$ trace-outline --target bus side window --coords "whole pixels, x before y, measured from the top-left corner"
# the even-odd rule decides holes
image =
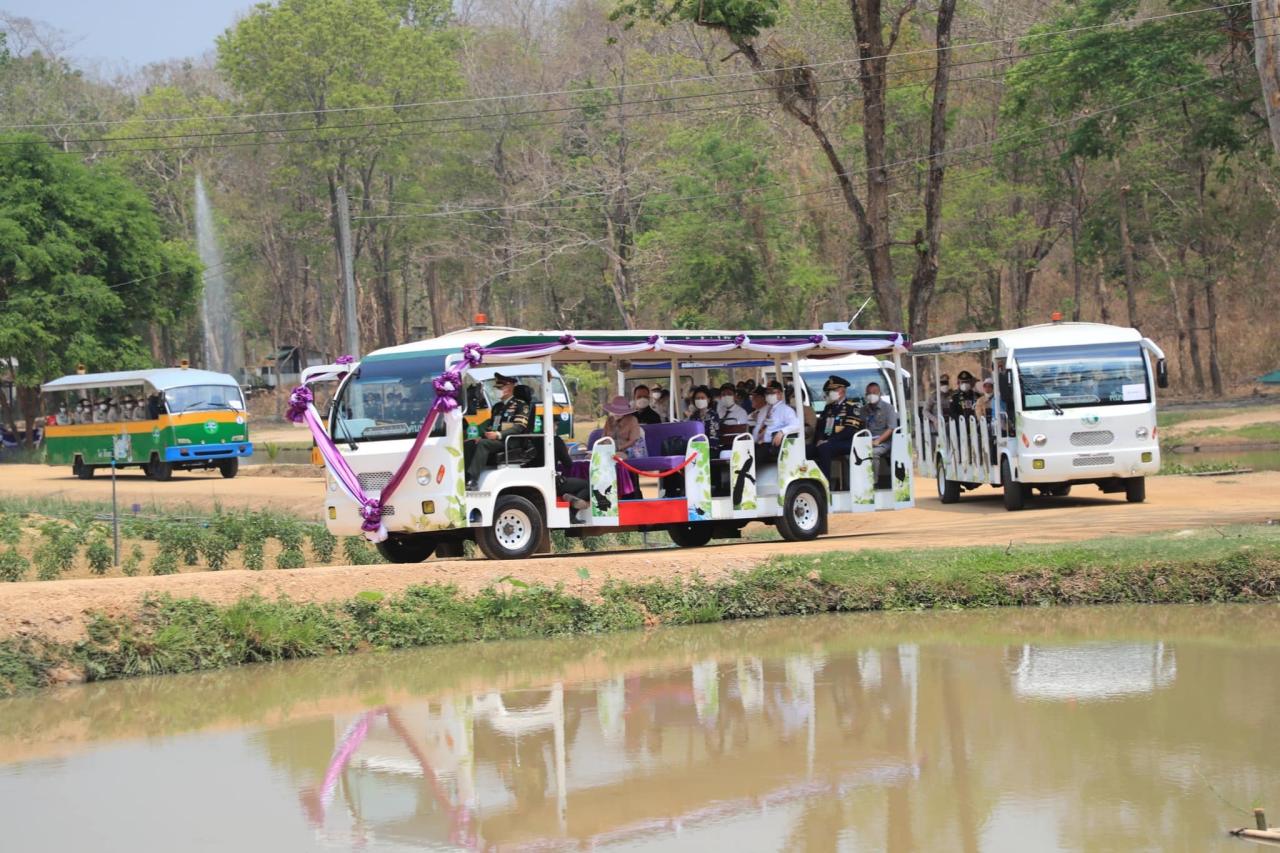
[[[467,386],[466,391],[466,414],[474,414],[482,409],[487,408],[487,403],[484,397],[482,387],[480,383],[472,383]]]

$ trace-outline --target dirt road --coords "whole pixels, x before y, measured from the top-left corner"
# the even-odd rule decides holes
[[[831,534],[809,543],[728,542],[694,550],[673,549],[663,534],[651,534],[655,549],[539,557],[514,564],[474,560],[436,560],[417,565],[314,568],[296,571],[232,571],[188,573],[161,577],[103,578],[0,584],[0,637],[21,633],[38,633],[69,640],[81,635],[87,611],[99,610],[120,614],[132,612],[143,595],[159,592],[226,603],[254,591],[268,597],[286,595],[296,601],[339,600],[371,588],[393,593],[420,582],[448,582],[472,592],[510,574],[528,582],[563,583],[575,590],[592,591],[607,578],[640,579],[696,572],[712,577],[759,564],[777,554],[814,553],[862,548],[891,549],[987,544],[1031,544],[1177,530],[1208,525],[1261,522],[1280,517],[1280,471],[1210,478],[1160,477],[1148,479],[1148,503],[1127,505],[1120,496],[1103,496],[1091,487],[1081,488],[1069,498],[1033,501],[1023,513],[1005,513],[997,491],[987,488],[965,496],[959,504],[943,506],[936,498],[931,481],[919,481],[918,506],[908,511],[832,518]],[[219,499],[225,504],[305,506],[318,497],[319,482],[295,479],[277,482],[267,478],[225,481],[193,476],[191,484],[138,482],[137,488],[178,500]],[[70,485],[76,497],[84,497],[83,489],[104,484],[54,478],[54,485]],[[34,480],[4,487],[39,488]],[[588,568],[591,578],[583,582],[577,569]],[[176,496],[167,490],[175,486],[186,490]]]

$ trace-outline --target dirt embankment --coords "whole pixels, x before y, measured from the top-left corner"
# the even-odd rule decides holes
[[[830,535],[808,543],[733,541],[694,550],[673,550],[664,534],[649,535],[656,549],[540,557],[510,564],[478,560],[434,560],[423,564],[316,568],[300,570],[198,572],[159,577],[103,578],[0,584],[0,637],[31,633],[69,641],[81,636],[89,612],[129,614],[147,594],[166,593],[177,597],[196,596],[223,604],[252,593],[301,601],[343,600],[365,589],[394,593],[416,583],[451,583],[472,592],[508,575],[527,582],[558,583],[588,594],[609,578],[636,580],[699,573],[711,578],[758,565],[776,555],[860,549],[892,549],[974,545],[1045,543],[1142,534],[1219,524],[1260,522],[1280,518],[1280,471],[1253,474],[1207,478],[1161,477],[1148,479],[1148,502],[1130,505],[1115,496],[1103,496],[1091,487],[1077,488],[1069,498],[1035,500],[1023,513],[1005,513],[997,491],[987,488],[964,496],[959,504],[943,506],[934,495],[932,481],[918,481],[917,508],[900,512],[833,516]],[[251,481],[218,481],[227,503],[284,500],[286,505],[305,506],[318,497],[319,485],[257,478]],[[577,574],[583,567],[590,573],[586,581]],[[153,490],[178,484],[151,484]],[[104,486],[71,480],[78,486]]]

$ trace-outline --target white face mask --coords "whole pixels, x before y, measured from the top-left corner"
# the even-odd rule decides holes
[[[944,394],[949,392],[950,386],[946,384],[942,384],[940,387],[940,392]]]
[[[725,408],[729,408],[733,406],[735,401],[735,397],[731,395],[725,395],[720,397],[720,401],[721,405]]]
[[[698,398],[694,400],[694,405],[696,409],[700,410],[704,410],[708,408],[709,402],[706,398]]]
[[[959,388],[961,392],[966,392],[970,390],[970,383],[960,383]]]
[[[840,392],[836,390],[831,390],[827,392],[827,398],[828,402],[832,403],[836,403],[840,401],[842,396]]]
[[[868,393],[865,397],[866,403],[870,405],[876,405],[880,399],[880,395],[875,393]]]
[[[779,395],[770,393],[766,395],[766,403],[769,405],[776,405],[779,401]]]
[[[649,408],[650,404],[650,397],[639,397],[635,399],[635,404],[638,409],[644,409]]]

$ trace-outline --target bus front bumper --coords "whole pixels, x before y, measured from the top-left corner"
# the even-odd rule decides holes
[[[237,443],[197,445],[182,445],[165,448],[165,461],[173,463],[191,463],[212,460],[252,456],[254,446],[249,442],[235,442]]]
[[[1077,450],[1072,452],[1038,453],[1033,450],[1024,450],[1019,454],[1017,478],[1020,482],[1031,483],[1087,482],[1106,479],[1150,476],[1159,473],[1161,464],[1159,447],[1155,445],[1133,448],[1107,448],[1092,452]]]

